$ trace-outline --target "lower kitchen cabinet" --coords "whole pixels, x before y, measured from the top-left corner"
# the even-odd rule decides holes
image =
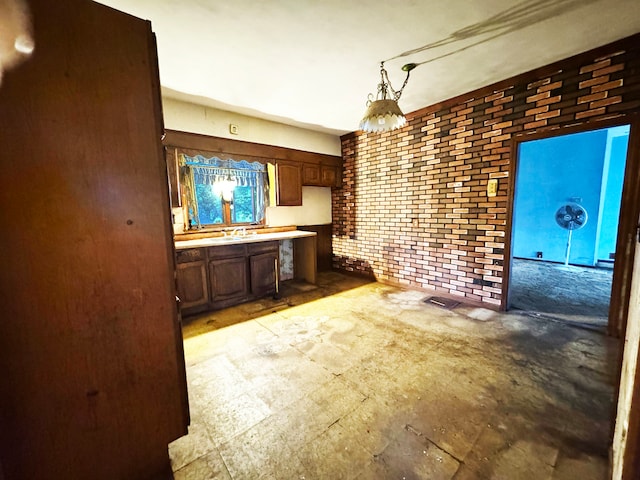
[[[177,262],[176,271],[177,294],[180,301],[181,311],[185,314],[191,314],[207,310],[209,302],[206,262],[206,254],[203,248],[194,248],[192,249],[179,250],[175,253]]]
[[[209,300],[207,285],[206,266],[204,261],[198,261],[196,262],[177,264],[177,289],[182,308],[184,309],[188,308],[193,310],[202,306],[204,310]]]
[[[277,249],[275,252],[265,253],[250,256],[249,258],[251,277],[251,293],[256,296],[260,296],[275,292],[275,286],[276,264],[278,257]]]
[[[209,261],[209,274],[211,301],[217,308],[243,302],[247,297],[248,293],[247,270],[247,261],[245,256],[233,258],[216,260]]]
[[[261,242],[177,250],[177,278],[178,294],[181,300],[181,311],[184,316],[210,310],[223,308],[257,298],[275,292],[276,271],[278,259],[279,242],[275,241]]]

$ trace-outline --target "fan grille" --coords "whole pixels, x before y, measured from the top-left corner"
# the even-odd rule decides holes
[[[580,205],[573,203],[562,205],[556,212],[555,217],[556,223],[562,228],[569,230],[576,230],[585,226],[588,218],[586,210]]]

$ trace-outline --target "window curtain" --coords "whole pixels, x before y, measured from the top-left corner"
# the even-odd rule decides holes
[[[266,165],[262,163],[243,160],[238,161],[229,159],[225,160],[215,157],[207,158],[201,155],[191,156],[180,154],[179,163],[181,170],[181,174],[187,186],[187,192],[189,207],[189,218],[194,219],[198,229],[200,225],[198,220],[195,184],[215,185],[229,178],[235,179],[236,185],[256,187],[256,211],[264,217],[265,205],[268,205],[270,188]],[[260,222],[264,218],[258,218]]]

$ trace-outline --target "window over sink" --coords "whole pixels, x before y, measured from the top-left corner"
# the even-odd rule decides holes
[[[266,206],[268,201],[269,187],[267,165],[259,162],[251,162],[244,160],[221,159],[216,157],[206,158],[202,155],[190,156],[182,154],[179,159],[181,187],[185,197],[183,207],[185,211],[185,222],[190,230],[209,228],[245,225],[257,225],[264,224]]]

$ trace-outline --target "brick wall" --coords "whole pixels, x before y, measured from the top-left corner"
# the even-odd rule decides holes
[[[406,285],[496,306],[501,305],[503,294],[503,276],[509,196],[509,173],[513,156],[514,137],[590,122],[597,126],[597,121],[640,111],[640,34],[624,40],[424,109],[407,116],[408,124],[401,129],[381,134],[352,133],[342,137],[343,168],[343,187],[332,192],[334,268],[373,275],[380,281]],[[487,198],[486,185],[489,179],[498,179],[498,195]]]

